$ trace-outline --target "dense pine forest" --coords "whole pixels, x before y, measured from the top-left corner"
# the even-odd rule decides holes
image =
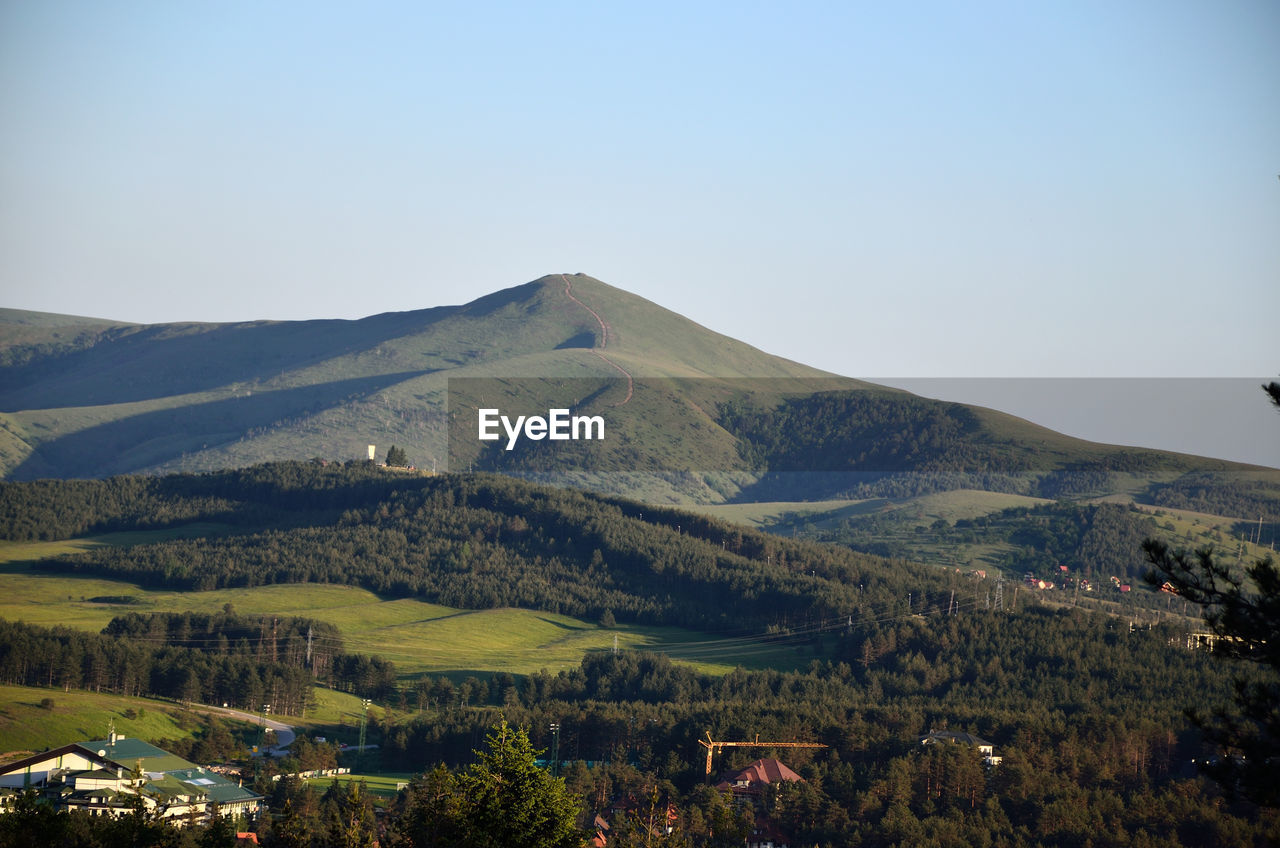
[[[266,698],[281,715],[302,715],[316,682],[364,696],[386,698],[395,692],[394,666],[381,658],[333,651],[332,642],[313,654],[311,663],[304,662],[306,637],[290,632],[275,638],[254,636],[252,646],[244,637],[233,643],[222,633],[203,639],[198,632],[179,640],[167,637],[164,629],[135,616],[115,620],[99,635],[66,628],[45,628],[0,619],[0,683],[169,698],[188,703],[226,704],[254,711]]]
[[[1119,576],[1127,581],[1139,579],[1146,568],[1141,552],[1142,539],[1167,534],[1157,518],[1130,505],[1057,502],[1033,508],[1018,507],[972,518],[938,522],[929,530],[931,544],[945,546],[1009,543],[1001,565],[1007,572],[1018,575],[1029,572],[1047,578],[1061,566],[1091,581],[1104,581],[1110,576]],[[807,528],[802,518],[786,522],[774,529],[781,533],[794,526],[808,537],[879,555],[902,557],[907,554],[907,543],[894,540],[888,522],[875,515],[841,521],[836,527]]]
[[[212,474],[0,485],[0,524],[14,540],[62,539],[89,533],[208,525],[202,536],[107,547],[37,562],[39,571],[103,576],[190,591],[292,582],[339,583],[471,609],[513,605],[595,619],[677,625],[715,634],[729,649],[740,634],[781,634],[812,659],[797,669],[702,674],[663,655],[622,650],[588,653],[576,669],[523,675],[474,672],[411,678],[380,658],[345,654],[341,631],[320,619],[222,614],[126,613],[97,634],[3,623],[0,675],[5,681],[241,702],[244,687],[277,687],[299,701],[314,681],[378,699],[369,730],[383,770],[423,773],[381,816],[359,814],[359,835],[390,845],[455,845],[426,824],[460,798],[486,734],[503,720],[526,731],[545,768],[557,770],[587,832],[597,813],[611,822],[610,845],[739,846],[766,822],[796,845],[1259,846],[1280,835],[1277,811],[1251,805],[1198,773],[1197,762],[1217,756],[1183,710],[1229,703],[1235,677],[1247,671],[1189,643],[1187,621],[1104,614],[1044,600],[1000,604],[952,570],[762,533],[684,512],[484,475],[409,476],[370,466],[284,463]],[[1109,569],[1154,526],[1148,517],[1117,506],[1078,507],[1062,504],[939,528],[939,532],[1017,536],[1031,569],[1036,551],[1048,550],[1078,568]],[[340,811],[366,810],[368,800],[285,781],[261,785],[275,812],[258,826],[265,845],[352,845],[331,824]],[[754,805],[736,805],[713,787],[723,772],[768,755],[781,759],[805,780],[773,786]],[[968,744],[922,746],[922,737],[937,730],[966,731],[991,743],[1001,761],[990,765]],[[716,754],[710,779],[698,739],[765,740]],[[772,749],[768,740],[817,742],[816,749]],[[653,829],[654,809],[670,824]]]
[[[290,463],[208,475],[0,485],[0,515],[24,516],[12,533],[15,538],[65,538],[77,533],[156,527],[195,521],[225,523],[228,531],[197,538],[107,548],[49,559],[36,567],[51,571],[116,577],[147,585],[199,591],[234,586],[313,582],[357,585],[391,597],[413,597],[462,608],[524,607],[594,619],[609,610],[618,620],[709,629],[782,627],[857,614],[875,615],[905,602],[911,590],[917,611],[950,603],[951,585],[936,570],[859,554],[843,548],[790,540],[670,509],[534,485],[494,475],[398,477],[361,464],[351,468]]]

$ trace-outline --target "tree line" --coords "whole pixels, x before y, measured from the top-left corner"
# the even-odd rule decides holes
[[[154,696],[186,702],[228,704],[253,712],[270,702],[274,713],[301,715],[317,679],[309,668],[230,647],[224,654],[213,648],[178,647],[142,638],[88,633],[61,627],[48,628],[0,619],[0,680],[8,684],[80,689],[134,696]],[[324,680],[338,689],[369,697],[387,697],[396,690],[394,665],[378,657],[350,654],[334,654]]]
[[[233,653],[294,667],[307,667],[320,678],[326,677],[335,657],[343,654],[343,642],[338,628],[330,623],[301,617],[264,615],[254,616],[236,615],[231,604],[226,604],[220,613],[180,612],[130,612],[112,619],[102,631],[104,635],[123,638],[155,645],[193,648],[222,655]]]
[[[1078,611],[1037,610],[1016,614],[986,611],[948,617],[909,618],[844,638],[832,656],[795,672],[740,670],[712,678],[658,655],[635,652],[589,654],[577,669],[489,683],[487,704],[449,700],[425,704],[417,721],[375,721],[386,767],[417,769],[434,762],[462,767],[488,727],[500,719],[528,728],[533,744],[547,752],[554,745],[552,725],[558,725],[562,775],[587,812],[607,811],[622,845],[643,843],[650,798],[676,813],[675,831],[658,844],[699,846],[719,843],[712,834],[751,824],[716,819],[697,738],[821,741],[827,749],[727,749],[715,758],[714,778],[761,756],[776,756],[803,775],[805,783],[773,787],[750,814],[769,817],[796,845],[896,844],[1257,845],[1276,832],[1277,814],[1225,796],[1195,770],[1212,748],[1181,717],[1185,704],[1225,697],[1231,691],[1230,672],[1205,652],[1186,649],[1181,631],[1167,627],[1131,630],[1126,623]],[[966,745],[921,746],[921,736],[942,729],[971,732],[992,742],[1004,762],[992,768]]]
[[[524,607],[595,619],[607,611],[619,620],[710,629],[784,627],[800,620],[853,614],[860,608],[891,602],[906,581],[936,602],[950,592],[943,575],[921,566],[883,560],[835,547],[785,539],[675,510],[539,486],[494,475],[451,475],[432,478],[368,479],[365,469],[318,469],[296,462],[226,474],[221,484],[203,489],[236,504],[237,521],[246,521],[264,501],[277,513],[268,527],[240,525],[235,532],[103,548],[38,562],[36,569],[114,577],[152,586],[196,590],[303,582],[350,584],[395,597],[414,597],[461,608]],[[317,494],[298,489],[312,474],[331,483]],[[57,499],[56,487],[28,492]]]

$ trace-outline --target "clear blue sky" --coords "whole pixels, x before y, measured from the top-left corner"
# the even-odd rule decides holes
[[[460,302],[555,271],[586,272],[772,352],[850,376],[1017,377],[1075,376],[1258,377],[1280,373],[1280,5],[1273,0],[956,3],[212,3],[43,1],[0,4],[0,305],[142,322],[349,317]]]

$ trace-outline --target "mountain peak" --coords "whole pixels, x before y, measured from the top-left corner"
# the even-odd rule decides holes
[[[361,456],[367,444],[396,444],[426,454],[440,431],[444,392],[449,376],[627,375],[658,377],[812,377],[822,372],[768,354],[699,325],[648,300],[581,273],[557,273],[483,296],[464,305],[384,313],[357,320],[262,321],[225,324],[129,324],[8,311],[0,322],[0,350],[6,377],[0,389],[0,472],[21,479],[42,476],[83,477],[142,471],[214,469],[268,459]]]
[[[753,476],[779,470],[865,474],[927,470],[967,473],[975,456],[1050,475],[1062,468],[1163,472],[1212,467],[1207,464],[1081,442],[987,410],[944,404],[822,372],[760,351],[629,292],[580,273],[555,273],[455,306],[386,313],[355,320],[266,321],[229,324],[131,324],[0,314],[0,349],[5,379],[0,388],[0,472],[11,479],[213,470],[272,460],[364,458],[371,443],[381,452],[395,444],[417,465],[445,469],[454,456],[448,438],[452,378],[493,378],[506,401],[547,400],[520,378],[585,378],[599,386],[566,402],[607,406],[616,439],[598,447],[609,468],[726,472],[694,497],[723,498]],[[514,467],[520,457],[481,453],[477,442],[461,467]],[[806,482],[804,499],[818,491]]]

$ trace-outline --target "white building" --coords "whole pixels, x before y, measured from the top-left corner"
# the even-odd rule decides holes
[[[922,745],[946,743],[957,744],[965,744],[977,749],[987,767],[998,765],[1002,762],[1002,757],[994,755],[994,746],[989,742],[971,734],[962,732],[940,731],[934,731],[920,739]]]
[[[223,817],[254,819],[258,814],[263,798],[224,776],[191,763],[141,740],[120,737],[113,733],[107,739],[74,743],[0,766],[0,810],[7,810],[17,793],[33,787],[60,810],[83,810],[92,815],[122,815],[131,811],[140,797],[147,809],[181,826],[189,821],[204,822],[215,809]]]

